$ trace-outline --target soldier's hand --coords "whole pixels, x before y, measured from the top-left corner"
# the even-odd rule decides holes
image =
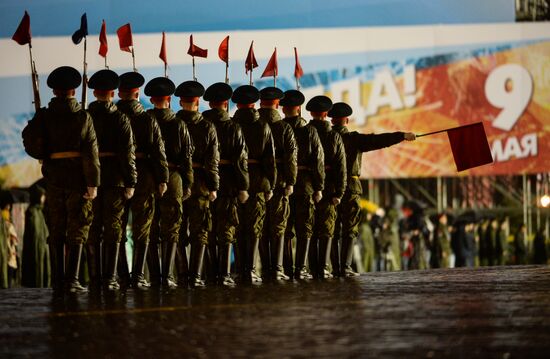
[[[313,199],[315,203],[319,203],[321,200],[323,196],[322,195],[322,191],[315,191],[313,195]]]
[[[124,195],[127,200],[131,199],[133,197],[135,190],[134,188],[125,188],[125,190]]]
[[[167,190],[167,183],[160,183],[158,187],[158,192],[161,197],[162,197]]]
[[[408,132],[404,134],[404,139],[407,141],[414,141],[416,138],[416,134]]]
[[[83,196],[83,198],[90,200],[92,200],[96,198],[97,196],[97,187],[87,187],[87,191],[86,192]]]
[[[333,205],[336,206],[340,204],[341,203],[341,199],[337,197],[333,197],[332,200]]]
[[[249,196],[248,191],[244,190],[240,190],[238,196],[238,201],[242,204],[243,204],[248,200]]]
[[[188,199],[191,195],[191,189],[189,188],[184,188],[183,191],[183,196],[182,201],[184,201]]]
[[[273,196],[273,191],[268,191],[270,192],[265,192],[265,200],[266,202],[270,200]]]
[[[215,191],[210,191],[209,196],[209,201],[212,202],[216,200],[217,196],[217,192]]]
[[[287,197],[291,196],[293,193],[293,186],[291,185],[287,185],[289,186],[286,186],[285,190],[284,195]]]

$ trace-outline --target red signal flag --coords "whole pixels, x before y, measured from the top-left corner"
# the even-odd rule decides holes
[[[262,77],[276,76],[279,74],[278,73],[277,52],[276,47],[264,71],[261,76]]]
[[[117,33],[119,41],[119,45],[121,50],[127,52],[132,52],[131,47],[133,46],[132,33],[130,22],[120,27],[117,31]]]
[[[167,55],[165,39],[165,32],[163,32],[162,35],[162,42],[160,51],[159,56],[159,58],[163,60],[164,64],[167,65]]]
[[[99,55],[105,58],[107,56],[108,50],[108,45],[106,31],[106,25],[105,20],[103,20],[99,37],[100,46],[99,49]]]
[[[456,166],[459,172],[464,170],[494,162],[492,156],[485,131],[482,122],[471,124],[447,130],[447,132]]]
[[[195,56],[205,58],[207,57],[208,50],[207,49],[203,49],[193,44],[193,35],[190,35],[190,45],[187,53],[192,56]]]
[[[229,52],[228,54],[229,48],[229,36],[226,36],[222,42],[220,44],[218,51],[219,58],[227,64],[228,64],[229,60]]]
[[[12,39],[18,43],[20,45],[31,44],[31,34],[30,21],[30,17],[27,11],[25,11],[25,13],[16,31],[12,37]]]
[[[248,73],[248,71],[252,71],[254,68],[258,67],[258,64],[254,55],[253,46],[253,40],[252,42],[249,49],[249,50],[245,63],[245,73]]]
[[[299,61],[298,56],[297,49],[298,48],[294,47],[295,59],[295,66],[294,75],[296,79],[298,79],[302,77],[304,73]]]

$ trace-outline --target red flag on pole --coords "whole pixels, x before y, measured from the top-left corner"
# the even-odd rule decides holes
[[[298,79],[302,77],[304,73],[302,68],[299,62],[297,51],[297,49],[298,48],[294,47],[295,57],[295,66],[294,75],[296,79]]]
[[[130,23],[129,23],[120,27],[117,31],[117,33],[119,41],[119,45],[121,50],[127,52],[132,52],[131,47],[133,46],[132,35],[131,27]]]
[[[264,71],[261,76],[262,77],[277,76],[278,74],[277,53],[276,47]]]
[[[219,58],[227,64],[228,64],[229,60],[229,56],[228,52],[229,48],[229,36],[228,36],[224,38],[219,47],[218,52]]]
[[[105,20],[103,20],[99,37],[100,46],[99,49],[99,55],[105,58],[106,58],[108,51],[108,45],[106,31],[106,25]]]
[[[159,56],[159,58],[163,60],[164,64],[167,65],[167,56],[165,38],[165,32],[162,32],[162,42],[160,51]]]
[[[31,34],[30,21],[30,17],[27,11],[25,11],[25,13],[16,31],[12,37],[12,39],[18,43],[20,45],[31,44]]]
[[[458,172],[493,162],[493,159],[486,135],[482,122],[471,124],[447,130],[447,132],[456,166]]]
[[[258,64],[254,55],[253,46],[253,40],[252,42],[249,49],[249,50],[245,63],[245,68],[246,72],[244,73],[247,73],[257,67],[258,67]]]
[[[203,49],[193,44],[193,35],[190,35],[190,45],[187,53],[192,56],[195,56],[205,58],[207,57],[207,53],[208,51],[207,49]]]

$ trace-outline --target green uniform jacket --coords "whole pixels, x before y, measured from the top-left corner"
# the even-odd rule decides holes
[[[219,176],[218,167],[219,161],[218,140],[215,127],[212,123],[205,120],[200,112],[181,110],[175,116],[185,122],[192,139],[194,147],[192,158],[194,168],[194,183],[193,194],[208,195],[210,191],[217,191],[219,188]]]
[[[250,185],[249,192],[253,194],[270,191],[274,189],[276,177],[275,154],[272,134],[269,126],[265,123],[259,120],[259,115],[256,109],[243,108],[236,111],[234,115],[233,120],[240,125],[243,132],[248,151],[249,159],[249,171]]]
[[[307,126],[307,121],[299,116],[286,118],[283,120],[290,125],[294,131],[296,141],[298,150],[297,163],[298,173],[295,188],[295,192],[299,194],[312,195],[314,191],[322,191],[324,187],[325,174],[324,163],[324,154],[322,144],[316,129],[312,126]]]
[[[101,166],[101,185],[104,187],[123,187],[128,188],[135,187],[137,180],[137,173],[135,161],[135,151],[134,138],[130,122],[127,116],[119,110],[113,102],[95,101],[89,104],[88,111],[92,117],[95,131],[97,136]]]
[[[398,132],[379,134],[361,134],[355,131],[350,132],[346,126],[333,126],[333,130],[339,133],[342,137],[344,142],[347,160],[348,180],[348,185],[347,190],[354,194],[362,194],[362,187],[359,179],[361,166],[362,153],[388,147],[401,142],[404,140],[404,132]]]
[[[281,120],[281,116],[277,110],[265,108],[260,108],[258,112],[261,120],[265,122],[269,125],[272,132],[275,148],[275,155],[277,167],[277,176],[276,187],[283,188],[287,186],[294,186],[297,178],[297,157],[298,149],[292,127],[287,123]]]
[[[117,108],[129,117],[135,141],[136,155],[145,156],[144,165],[144,169],[139,166],[139,170],[145,170],[154,174],[156,184],[167,183],[169,174],[164,143],[158,122],[144,111],[142,104],[136,100],[122,100],[117,103]],[[138,157],[138,164],[141,162]]]
[[[146,112],[155,119],[159,125],[165,146],[166,157],[169,165],[176,166],[182,178],[183,189],[190,189],[193,184],[193,176],[192,159],[194,148],[192,140],[187,127],[185,123],[176,117],[175,113],[170,109],[151,109]]]
[[[346,190],[346,155],[343,141],[341,137],[337,132],[332,130],[329,121],[313,120],[308,124],[316,129],[323,145],[326,175],[323,196],[325,198],[341,198]]]
[[[228,161],[231,164],[220,164],[219,171],[221,179],[220,188],[220,195],[236,196],[239,191],[244,191],[249,189],[248,156],[248,152],[243,134],[239,125],[232,121],[227,111],[216,109],[211,109],[202,113],[204,118],[214,124],[217,134],[218,142],[218,149],[222,162]]]
[[[81,152],[81,158],[53,159],[45,159],[41,170],[49,185],[78,191],[82,191],[86,187],[98,187],[100,183],[100,166],[98,154],[98,144],[92,118],[81,107],[75,98],[52,98],[47,109],[41,113],[45,115],[46,141],[48,153],[67,152]]]

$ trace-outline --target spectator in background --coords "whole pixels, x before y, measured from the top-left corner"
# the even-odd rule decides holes
[[[516,233],[514,237],[514,246],[515,264],[522,265],[527,264],[527,247],[526,243],[527,237],[527,230],[525,224],[521,224]]]
[[[17,251],[18,237],[14,226],[11,220],[11,211],[13,203],[13,199],[10,193],[5,191],[0,194],[0,206],[2,221],[3,232],[5,250],[5,254],[3,260],[8,265],[3,265],[7,274],[5,279],[3,279],[4,283],[2,283],[2,287],[13,287],[16,283],[18,264]]]
[[[436,226],[434,230],[433,241],[432,245],[431,266],[433,268],[449,268],[450,264],[449,262],[451,254],[451,244],[450,235],[448,227],[448,218],[446,213],[442,213],[437,216],[436,221]]]
[[[548,257],[547,256],[546,238],[545,237],[543,228],[539,228],[535,236],[533,245],[534,255],[534,264],[547,264]]]
[[[366,209],[361,209],[361,219],[359,229],[359,236],[362,249],[363,260],[362,261],[363,268],[365,272],[370,272],[374,270],[375,266],[375,243],[373,233],[370,224],[372,218],[372,214]]]
[[[479,258],[479,262],[480,266],[485,266],[492,265],[493,251],[491,240],[491,232],[490,219],[486,218],[481,221],[478,227],[479,246],[478,248]]]
[[[494,260],[493,265],[506,265],[506,260],[508,256],[508,244],[507,240],[509,235],[509,221],[507,217],[503,218],[498,226],[498,232],[495,241],[495,249]]]
[[[36,185],[30,188],[30,205],[25,214],[25,229],[23,239],[22,270],[22,285],[28,287],[41,288],[50,286],[50,269],[49,254],[47,240],[49,234],[44,215],[43,208],[46,199],[45,190],[41,187]]]

